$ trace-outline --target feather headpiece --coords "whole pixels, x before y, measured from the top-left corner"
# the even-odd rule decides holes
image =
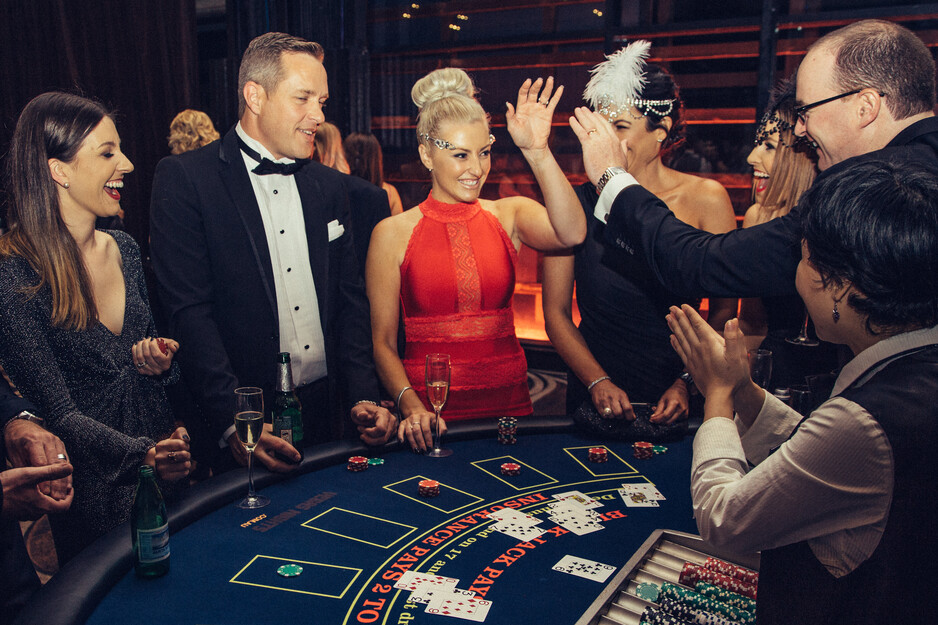
[[[591,71],[592,76],[584,92],[583,96],[593,109],[608,119],[617,119],[622,112],[635,107],[644,115],[650,110],[660,117],[668,115],[673,108],[674,100],[647,100],[639,97],[645,82],[645,60],[649,53],[651,43],[644,40],[636,40],[617,52],[607,56],[605,61],[594,67]]]

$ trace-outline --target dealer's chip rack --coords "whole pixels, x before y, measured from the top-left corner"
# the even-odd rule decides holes
[[[576,621],[576,625],[639,625],[645,607],[657,605],[637,596],[636,589],[640,583],[649,582],[660,586],[664,582],[676,583],[684,562],[703,564],[707,557],[712,556],[754,570],[759,569],[759,558],[756,554],[744,556],[715,547],[696,535],[677,531],[659,529],[653,532],[627,563],[609,582],[586,612]]]

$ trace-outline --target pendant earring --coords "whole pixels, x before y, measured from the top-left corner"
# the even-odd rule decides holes
[[[832,313],[832,317],[833,321],[836,325],[840,318],[840,314],[838,308],[838,302],[835,301]]]

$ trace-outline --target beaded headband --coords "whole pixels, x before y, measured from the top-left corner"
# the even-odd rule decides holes
[[[630,113],[633,107],[639,110],[642,116],[651,112],[660,117],[664,117],[672,112],[676,99],[649,100],[639,97],[640,91],[645,83],[645,60],[649,53],[651,43],[643,40],[636,40],[614,54],[607,56],[605,61],[594,67],[591,71],[592,76],[584,92],[583,96],[594,110],[608,119],[616,119],[625,111],[634,119],[639,119]]]
[[[439,150],[449,150],[462,149],[447,141],[431,137],[428,133],[422,133],[417,135],[429,143],[433,143]],[[488,147],[495,143],[495,138],[491,133],[489,136],[489,142]]]

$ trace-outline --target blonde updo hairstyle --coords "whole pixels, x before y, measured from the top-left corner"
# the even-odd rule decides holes
[[[438,128],[445,123],[462,123],[466,124],[481,121],[485,123],[488,131],[488,117],[475,97],[476,89],[471,79],[465,71],[457,68],[442,68],[434,71],[417,81],[412,89],[411,96],[414,103],[418,108],[417,125],[418,142],[428,145],[432,145],[427,136],[437,139]]]

